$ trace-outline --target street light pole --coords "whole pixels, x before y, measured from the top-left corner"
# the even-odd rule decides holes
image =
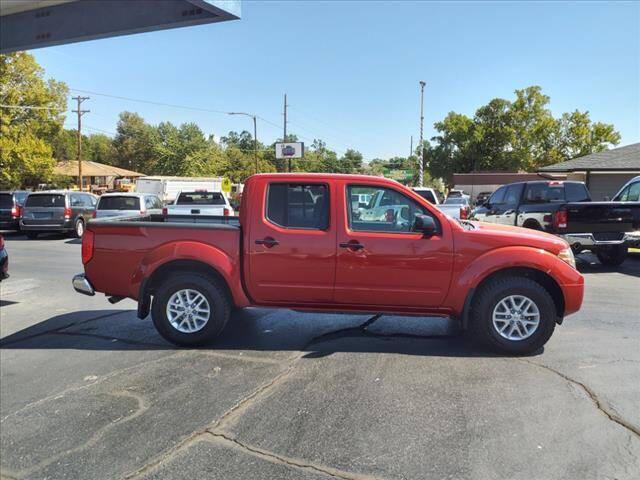
[[[421,89],[421,93],[420,128],[420,144],[419,167],[419,187],[422,187],[424,182],[424,152],[423,133],[424,111],[424,88],[426,84],[423,80],[419,82]]]
[[[258,153],[257,142],[258,142],[257,137],[257,116],[255,115],[243,112],[228,112],[229,115],[239,115],[246,116],[252,118],[253,122],[254,130],[254,150],[255,170],[255,174],[259,173]]]

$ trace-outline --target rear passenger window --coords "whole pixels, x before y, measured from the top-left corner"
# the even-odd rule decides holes
[[[565,201],[565,185],[561,182],[541,182],[539,183],[532,183],[528,184],[524,200],[525,202],[530,204],[549,203],[557,203]]]
[[[324,230],[328,228],[329,214],[328,190],[326,185],[312,184],[289,184],[275,183],[268,186],[266,214],[268,220],[282,227],[316,229]]]
[[[584,184],[578,183],[565,183],[565,190],[566,200],[570,202],[583,202],[590,201],[590,197],[587,189]]]

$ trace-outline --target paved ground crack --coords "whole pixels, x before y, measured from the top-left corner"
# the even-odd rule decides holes
[[[149,342],[144,342],[118,337],[97,334],[85,332],[77,332],[59,331],[54,332],[49,333],[54,335],[77,336],[81,336],[94,338],[111,341],[117,341],[125,344],[135,346],[152,347],[163,348],[163,349],[170,348],[174,348],[168,344],[153,343]]]
[[[551,372],[561,377],[566,381],[579,387],[585,392],[592,401],[598,410],[603,414],[611,421],[621,426],[636,436],[640,438],[640,429],[621,417],[616,413],[607,408],[592,389],[583,383],[570,377],[567,375],[547,365],[538,363],[522,358],[518,358],[521,362],[526,363]]]
[[[311,471],[315,473],[320,473],[335,478],[346,480],[373,480],[377,478],[372,476],[348,472],[330,467],[313,463],[300,459],[283,456],[242,442],[222,432],[208,430],[207,433],[222,443],[229,444],[249,455],[264,459],[270,462],[288,466],[306,471]]]

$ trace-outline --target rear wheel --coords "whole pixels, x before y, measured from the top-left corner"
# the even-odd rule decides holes
[[[38,235],[38,232],[26,232],[26,234],[27,238],[31,240],[36,239],[37,239]]]
[[[474,299],[472,310],[472,320],[470,326],[470,333],[483,344],[502,353],[519,355],[532,353],[540,349],[548,340],[554,331],[557,314],[554,302],[547,290],[535,281],[524,277],[510,276],[492,280],[481,288]]]
[[[170,278],[159,288],[154,297],[152,308],[152,317],[154,325],[162,337],[174,344],[181,346],[197,346],[209,343],[221,333],[230,316],[231,308],[231,303],[225,291],[215,281],[202,275],[182,273]]]
[[[601,247],[596,253],[597,257],[602,264],[608,266],[618,266],[622,264],[626,258],[628,251],[628,247],[625,245],[613,245],[615,246]]]

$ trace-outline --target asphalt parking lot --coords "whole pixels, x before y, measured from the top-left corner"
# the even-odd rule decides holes
[[[71,290],[71,276],[81,271],[80,241],[53,235],[32,242],[19,235],[7,236],[11,278],[0,285],[0,462],[2,478],[100,478],[389,479],[626,479],[640,479],[640,258],[630,258],[618,269],[606,269],[587,256],[578,265],[587,278],[584,308],[558,328],[543,352],[527,358],[501,357],[476,349],[444,320],[366,315],[325,315],[279,310],[249,309],[235,315],[218,343],[205,349],[179,350],[161,340],[149,320],[137,320],[132,300],[110,305],[103,296],[84,297]]]

